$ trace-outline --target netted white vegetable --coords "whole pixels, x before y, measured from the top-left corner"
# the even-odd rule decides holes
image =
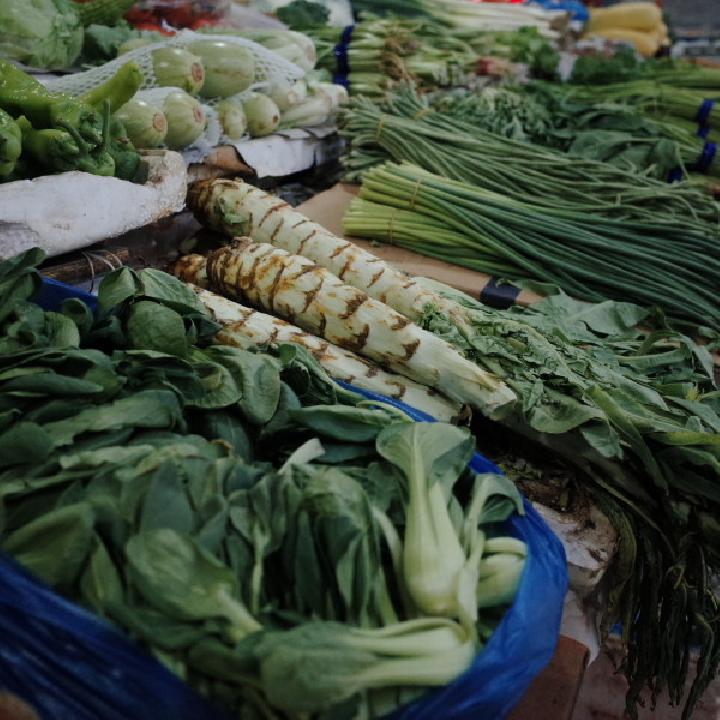
[[[191,94],[197,94],[203,86],[205,79],[205,71],[201,58],[180,47],[164,47],[153,52],[153,68],[156,79],[160,86],[176,87]]]
[[[457,350],[438,337],[423,330],[389,307],[371,298],[365,293],[344,283],[327,270],[298,255],[291,255],[268,244],[256,244],[244,239],[209,254],[207,266],[208,283],[211,288],[227,296],[239,298],[297,324],[306,331],[321,335],[329,341],[357,353],[429,387],[435,388],[454,400],[488,410],[494,410],[514,399],[513,393],[501,382],[464,358]]]
[[[313,70],[317,61],[317,55],[314,41],[308,36],[303,33],[285,30],[274,30],[246,29],[242,31],[243,36],[253,40],[267,48],[275,51],[295,45],[303,56],[297,64],[307,71]],[[299,57],[294,51],[292,54]]]
[[[164,143],[168,130],[168,124],[161,107],[157,104],[145,101],[136,97],[129,101],[116,112],[115,117],[121,121],[129,138],[137,149],[147,149],[159,147]]]
[[[282,128],[311,127],[322,125],[328,121],[332,112],[332,104],[330,99],[325,96],[316,96],[290,108],[281,114],[281,119],[280,124]]]
[[[113,76],[121,66],[130,60],[134,60],[142,70],[145,79],[142,88],[146,89],[160,86],[153,67],[153,53],[157,50],[169,47],[177,47],[193,51],[189,46],[197,42],[203,42],[209,39],[207,35],[187,31],[183,31],[158,43],[153,43],[136,48],[113,61],[80,73],[69,74],[52,80],[47,86],[54,92],[63,92],[73,95],[81,95],[100,85]],[[302,78],[304,74],[303,70],[272,51],[249,39],[232,35],[212,35],[211,41],[222,41],[247,50],[252,54],[254,62],[254,76],[251,83],[267,83],[280,79],[294,82]],[[206,76],[209,71],[205,66]]]
[[[317,82],[312,84],[311,89],[313,95],[318,96],[325,97],[330,101],[332,109],[336,109],[349,101],[349,96],[347,90],[344,86],[331,83]]]
[[[247,119],[242,104],[238,101],[231,99],[225,99],[219,103],[217,107],[218,117],[221,124],[224,135],[230,139],[236,141],[241,139],[247,131]]]
[[[251,136],[256,137],[264,137],[274,132],[278,127],[280,120],[280,111],[278,107],[272,99],[261,93],[253,93],[243,101],[243,108],[247,121],[247,128]]]
[[[286,45],[272,48],[273,51],[290,62],[296,65],[306,72],[313,70],[314,64],[309,61],[301,48],[295,44]]]
[[[284,81],[277,81],[270,84],[265,92],[276,104],[281,111],[285,111],[303,101],[306,95],[306,89],[304,84],[301,80],[294,84]]]
[[[208,39],[192,43],[189,48],[201,58],[205,69],[205,82],[200,92],[204,98],[223,98],[238,94],[246,90],[253,84],[256,75],[254,54],[248,49],[232,42],[215,39]]]
[[[189,94],[177,89],[166,96],[163,105],[163,111],[167,121],[168,129],[164,143],[171,149],[182,150],[192,145],[204,132],[207,122],[205,113],[199,102]]]

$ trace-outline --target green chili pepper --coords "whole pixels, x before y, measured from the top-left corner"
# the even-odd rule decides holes
[[[78,158],[83,152],[71,135],[64,130],[55,128],[35,129],[27,118],[21,116],[16,122],[22,133],[23,149],[42,166],[55,171],[63,171],[69,169],[72,162]]]
[[[102,116],[91,107],[68,96],[50,93],[41,83],[8,62],[0,60],[0,106],[13,116],[25,116],[36,129],[62,128],[65,124],[76,128],[85,140],[96,145],[102,142]]]
[[[83,103],[100,111],[105,100],[110,101],[110,110],[114,113],[132,98],[142,85],[144,78],[143,74],[138,64],[132,61],[123,65],[111,78],[101,85],[86,93],[79,98]]]
[[[147,165],[143,163],[141,157],[128,137],[124,127],[120,121],[113,117],[111,121],[110,132],[111,139],[108,150],[115,161],[115,175],[120,179],[143,184],[147,179]]]
[[[5,178],[11,175],[22,152],[22,134],[20,129],[13,119],[6,113],[0,109],[0,179]]]

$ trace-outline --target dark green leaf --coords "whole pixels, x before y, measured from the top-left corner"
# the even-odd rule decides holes
[[[249,422],[259,425],[269,422],[276,411],[280,399],[281,383],[278,363],[270,356],[257,354],[229,347],[213,346],[204,352],[209,359],[222,365],[230,371],[241,390],[240,409]]]
[[[186,356],[188,352],[188,346],[183,319],[177,312],[158,303],[149,301],[141,301],[133,303],[127,323],[128,342],[131,348],[165,353],[182,357]]]
[[[96,535],[94,549],[80,581],[80,591],[83,601],[99,614],[106,615],[108,608],[122,603],[124,593],[121,578],[101,538]]]
[[[209,315],[207,310],[194,292],[183,282],[173,276],[153,268],[146,268],[139,273],[140,291],[143,296],[157,300],[183,314],[189,311],[205,316]]]
[[[311,430],[322,436],[346,442],[368,442],[374,440],[382,429],[397,419],[382,410],[341,406],[313,406],[292,411],[291,416],[298,424]]]
[[[164,462],[154,473],[142,506],[139,529],[145,531],[167,528],[171,529],[181,534],[191,534],[195,524],[193,511],[190,505],[184,485],[178,477],[176,466],[170,462]]]
[[[0,435],[0,467],[40,463],[48,458],[54,447],[53,438],[41,426],[31,422],[20,422],[10,428]]]
[[[216,410],[203,413],[200,421],[202,434],[210,440],[222,440],[230,446],[235,454],[247,462],[251,462],[253,454],[251,441],[240,419],[228,411]]]
[[[55,510],[41,516],[10,535],[4,543],[3,549],[31,572],[52,586],[70,586],[82,569],[91,546],[93,534],[94,515],[89,504],[81,503]]]
[[[94,320],[92,312],[88,306],[78,298],[67,298],[62,304],[62,314],[72,320],[77,326],[81,336],[86,334],[91,328]]]
[[[100,309],[106,312],[133,296],[140,290],[140,282],[136,273],[128,267],[123,267],[110,273],[103,279],[98,292],[98,299]]]
[[[98,432],[121,429],[125,427],[152,428],[174,428],[181,420],[181,409],[174,392],[147,390],[106,405],[88,408],[69,418],[47,424],[44,428],[57,446],[68,445],[78,435],[85,432]]]

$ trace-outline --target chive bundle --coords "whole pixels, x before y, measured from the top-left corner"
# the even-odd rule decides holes
[[[345,232],[350,235],[388,241],[449,262],[510,279],[527,279],[556,285],[577,298],[594,302],[613,299],[662,308],[669,316],[698,325],[720,328],[720,310],[717,305],[717,289],[720,285],[720,248],[715,235],[689,224],[683,232],[681,225],[657,220],[622,220],[547,204],[543,206],[435,175],[412,165],[386,164],[366,172],[359,200],[354,201],[345,219]]]
[[[641,220],[664,237],[673,238],[699,233],[719,237],[717,227],[720,205],[711,197],[691,183],[668,184],[624,168],[509,139],[445,116],[424,104],[410,87],[406,87],[380,107],[363,98],[356,99],[347,115],[343,132],[351,141],[351,149],[346,164],[351,177],[356,177],[383,154],[390,160],[411,162],[428,171],[487,190],[503,194],[512,199],[554,209],[562,207],[573,213],[592,213],[624,221]]]

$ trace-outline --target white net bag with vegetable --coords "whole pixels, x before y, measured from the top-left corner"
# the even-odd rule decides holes
[[[162,42],[143,46],[130,51],[110,62],[85,72],[58,78],[50,83],[51,91],[79,95],[93,89],[113,76],[121,66],[130,61],[137,62],[144,75],[143,89],[174,85],[191,92],[198,91],[204,98],[220,98],[235,95],[247,90],[256,83],[278,81],[295,82],[304,76],[304,71],[298,66],[274,52],[251,40],[231,35],[204,35],[186,31]],[[199,88],[194,90],[200,79],[200,64],[205,77]],[[172,53],[172,49],[182,50],[186,53]],[[188,60],[188,54],[196,57]]]

